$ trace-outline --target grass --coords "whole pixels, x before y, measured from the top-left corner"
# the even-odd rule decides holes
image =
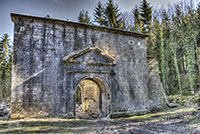
[[[193,108],[185,108],[181,107],[183,108],[178,108],[170,109],[167,111],[142,115],[135,116],[110,120],[102,121],[87,120],[79,119],[64,119],[56,118],[30,119],[12,120],[4,121],[0,121],[0,133],[10,134],[11,133],[17,134],[27,133],[25,134],[44,133],[57,133],[74,134],[84,132],[88,133],[94,131],[96,128],[96,124],[103,123],[108,123],[106,124],[112,123],[112,125],[120,123],[121,120],[134,123],[148,121],[154,122],[155,121],[163,121],[169,118],[174,118],[178,117],[182,115],[187,115],[189,112],[188,116],[184,116],[183,119],[191,121],[188,123],[193,124],[195,124],[200,125],[200,119],[197,118],[191,114],[191,113],[195,112],[198,113],[200,112]]]
[[[0,121],[0,133],[43,133],[58,132],[58,131],[66,133],[79,133],[80,131],[84,131],[85,127],[91,125],[91,122],[87,121],[87,120],[69,119],[48,118],[47,118],[45,119],[26,119],[16,120],[4,121]]]
[[[129,119],[137,121],[148,121],[146,120],[153,121],[160,121],[164,119],[166,119],[166,117],[176,117],[176,116],[188,113],[195,112],[199,112],[196,109],[192,108],[182,108],[184,107],[180,108],[181,107],[177,108],[170,109],[164,112],[160,112],[147,114],[138,116],[134,116],[127,118]]]

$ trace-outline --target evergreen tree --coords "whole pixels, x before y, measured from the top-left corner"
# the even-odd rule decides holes
[[[181,10],[179,5],[176,5],[175,10],[175,14],[172,15],[172,34],[170,38],[171,39],[170,42],[170,48],[172,52],[172,56],[171,57],[174,62],[172,63],[174,63],[175,73],[174,81],[177,81],[178,83],[179,94],[180,93],[182,96],[183,92],[181,78],[181,71],[180,66],[179,57],[183,57],[184,55],[183,56],[184,50],[181,48],[185,48],[183,47],[183,43],[182,41],[183,37],[181,25],[182,21],[183,13]],[[174,88],[176,88],[175,86]]]
[[[158,39],[160,39],[160,63],[161,77],[162,82],[164,90],[165,88],[166,90],[166,64],[165,53],[165,49],[163,35],[163,30],[162,26],[160,26],[158,32]]]
[[[170,22],[169,17],[166,11],[164,10],[163,10],[161,18],[162,18],[162,23],[163,37],[164,49],[165,65],[164,73],[166,73],[162,76],[163,78],[162,77],[163,84],[163,86],[166,92],[169,94],[169,87],[171,86],[168,86],[172,83],[169,82],[169,79],[170,75],[169,77],[170,70],[173,70],[173,64],[170,63],[172,63],[170,58],[171,54],[169,43],[170,42],[169,38],[171,33],[169,32],[171,31],[170,26]],[[163,80],[164,77],[165,80]]]
[[[171,57],[174,62],[174,64],[176,75],[174,75],[176,80],[177,77],[178,83],[178,88],[180,92],[181,96],[183,94],[181,82],[180,71],[178,64],[177,58],[177,54],[176,50],[177,50],[175,45],[174,44],[172,35],[171,33],[170,38],[171,40],[169,45],[170,45],[171,50],[172,52],[172,56]]]
[[[185,47],[186,64],[186,69],[189,79],[190,84],[190,88],[191,94],[194,94],[195,83],[194,82],[196,78],[195,73],[195,53],[196,35],[193,29],[194,24],[191,17],[193,16],[189,15],[191,16],[186,15],[184,19],[182,24],[183,26],[183,31],[185,31],[183,42]]]
[[[0,98],[1,96],[0,100],[1,99],[5,100],[8,96],[10,92],[11,78],[11,68],[12,56],[10,43],[9,38],[7,34],[4,34],[4,35],[1,40],[0,43],[0,86],[1,84],[0,89],[1,95]]]
[[[8,34],[4,34],[4,35],[1,40],[0,43],[0,67],[8,62],[8,60],[11,50],[10,42]]]
[[[160,34],[161,30],[160,32],[161,28],[160,30],[161,25],[160,27],[160,22],[158,21],[156,16],[154,16],[153,22],[153,26],[151,30],[152,34],[153,35],[151,35],[153,39],[152,38],[152,43],[151,45],[147,44],[148,50],[149,55],[152,55],[149,57],[153,57],[156,58],[156,59],[159,63],[160,59],[160,47],[161,39]]]
[[[140,20],[140,13],[138,8],[136,4],[134,11],[133,9],[134,21],[134,30],[135,32],[139,32],[140,30],[141,21]]]
[[[88,11],[81,10],[78,17],[78,22],[81,23],[87,24],[91,24],[91,22]]]
[[[82,10],[79,12],[78,21],[80,23],[84,23],[85,19],[84,12],[84,10]]]
[[[94,17],[94,21],[100,25],[101,26],[105,26],[106,24],[106,17],[104,13],[105,11],[104,7],[99,0],[97,7],[95,7],[94,12],[95,10]]]
[[[86,11],[85,14],[85,23],[87,24],[91,24],[91,22],[88,11]]]
[[[151,25],[152,21],[151,23],[152,19],[152,7],[150,7],[150,3],[147,2],[147,0],[143,0],[142,4],[141,5],[140,10],[141,20],[144,26],[143,30],[142,28],[142,33],[150,33]]]
[[[197,80],[199,78],[200,80],[200,4],[199,4],[196,12],[195,15],[194,21],[195,25],[192,26],[195,26],[196,30],[195,28],[196,34],[195,50],[196,54],[195,53],[196,59],[196,65],[198,70],[197,71],[198,76]]]
[[[199,4],[197,9],[195,18],[195,22],[197,25],[197,46],[200,47],[200,4]]]
[[[117,4],[114,4],[113,0],[108,0],[107,4],[106,2],[105,10],[106,22],[106,26],[114,28],[123,28],[123,19],[122,21],[120,10]]]

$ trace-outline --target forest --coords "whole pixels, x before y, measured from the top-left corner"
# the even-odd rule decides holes
[[[105,3],[101,3],[100,0],[94,9],[92,17],[87,10],[81,10],[78,16],[78,22],[87,24],[94,25],[116,28],[125,30],[135,32],[141,33],[149,35],[147,42],[147,52],[148,58],[155,58],[159,64],[160,76],[164,89],[168,96],[174,96],[178,97],[179,101],[185,101],[186,96],[193,96],[200,95],[200,25],[200,3],[198,3],[198,0],[184,0],[172,5],[167,6],[162,8],[156,8],[151,5],[147,0],[143,0],[137,5],[129,12],[122,12],[119,5],[112,0],[109,0]],[[12,49],[12,43],[9,38],[8,34],[4,34],[0,40],[0,100],[10,100],[11,84]]]

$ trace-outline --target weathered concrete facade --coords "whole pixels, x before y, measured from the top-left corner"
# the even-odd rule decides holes
[[[150,110],[152,101],[150,101],[151,95],[149,92],[147,84],[148,80],[146,46],[145,41],[146,35],[120,30],[100,27],[71,22],[52,19],[21,15],[17,14],[11,14],[11,18],[15,25],[14,30],[14,52],[12,72],[12,106],[11,117],[35,117],[54,116],[64,114],[75,116],[75,94],[79,84],[83,80],[91,79],[98,84],[100,88],[101,111],[103,116],[115,113],[128,112],[132,113]]]

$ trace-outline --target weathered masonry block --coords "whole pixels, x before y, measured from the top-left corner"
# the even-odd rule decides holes
[[[100,116],[104,117],[111,114],[143,112],[151,110],[151,106],[152,102],[150,98],[152,97],[147,85],[148,79],[146,45],[146,35],[122,30],[83,24],[60,20],[15,14],[11,14],[12,21],[14,22],[14,53],[12,71],[12,103],[11,118],[32,117],[37,117],[58,116],[63,114],[76,117],[76,98],[81,96],[82,101],[78,101],[85,103],[83,110],[88,108],[87,104],[91,99],[101,112]],[[80,89],[80,96],[76,93],[82,81],[94,81],[98,87],[88,85],[84,85],[84,92]],[[83,95],[85,91],[95,95]],[[87,96],[95,96],[95,98],[90,98]],[[94,87],[99,91],[92,89]]]

